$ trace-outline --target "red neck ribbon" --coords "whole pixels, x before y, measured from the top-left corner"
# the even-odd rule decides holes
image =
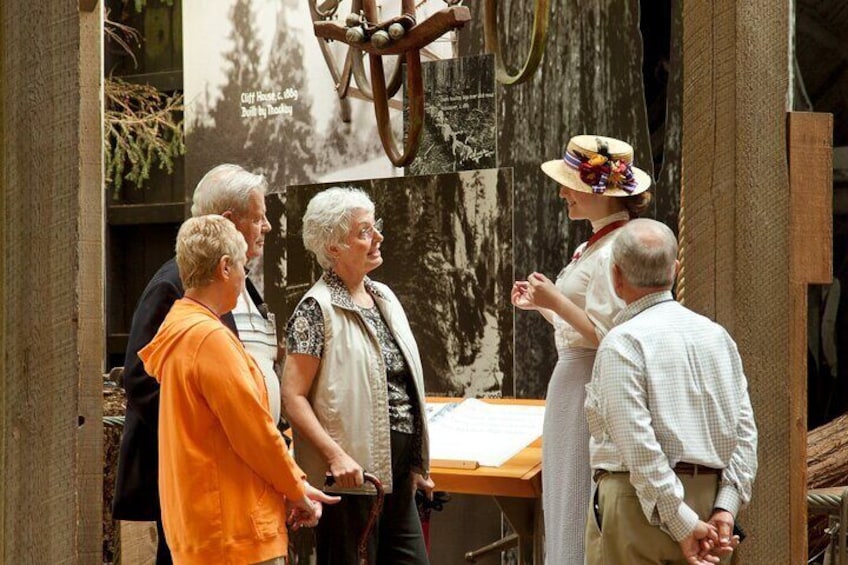
[[[576,260],[597,241],[611,232],[623,226],[627,223],[627,220],[618,220],[607,225],[592,235],[583,249],[582,252],[576,252],[572,257],[572,261]]]

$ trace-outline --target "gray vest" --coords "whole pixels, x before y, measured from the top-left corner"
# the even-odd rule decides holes
[[[305,295],[316,300],[322,311],[324,323],[324,341],[323,356],[308,396],[312,408],[319,422],[334,441],[365,470],[377,476],[382,482],[387,493],[392,492],[391,452],[386,369],[377,337],[355,306],[346,288],[328,283],[323,276]],[[417,402],[422,427],[421,455],[422,467],[412,470],[426,476],[429,470],[429,445],[424,398],[423,371],[417,346],[404,311],[396,297],[387,286],[366,279],[366,284],[406,360],[411,372],[415,389],[412,401]],[[329,467],[319,451],[294,429],[295,458],[311,484],[321,489]],[[352,494],[374,493],[373,488],[367,484],[358,489],[327,489]]]

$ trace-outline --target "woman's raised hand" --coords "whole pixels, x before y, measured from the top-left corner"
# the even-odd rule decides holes
[[[543,274],[534,271],[528,278],[527,283],[528,287],[525,295],[530,303],[537,309],[542,308],[557,311],[557,302],[561,299],[562,295],[551,280]]]
[[[335,485],[344,488],[354,488],[362,486],[364,481],[363,476],[363,468],[346,453],[340,452],[338,455],[329,461],[330,473],[335,481]]]
[[[529,283],[526,281],[515,281],[514,285],[511,292],[511,301],[514,306],[520,309],[527,310],[535,310],[538,308],[529,300],[528,295]]]

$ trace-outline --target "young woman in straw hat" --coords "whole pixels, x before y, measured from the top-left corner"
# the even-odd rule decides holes
[[[553,565],[581,565],[584,561],[583,538],[590,495],[589,434],[583,408],[586,384],[590,379],[595,353],[599,342],[611,327],[615,316],[625,305],[614,292],[611,272],[610,251],[617,229],[646,209],[650,201],[650,175],[633,166],[633,149],[628,143],[612,138],[582,134],[570,139],[564,158],[542,163],[542,171],[560,184],[559,197],[566,201],[570,220],[590,220],[594,235],[579,247],[554,283],[544,275],[534,271],[526,281],[516,281],[511,292],[512,305],[525,310],[536,310],[553,325],[558,359],[548,386],[543,441],[543,503],[546,539],[546,563]]]

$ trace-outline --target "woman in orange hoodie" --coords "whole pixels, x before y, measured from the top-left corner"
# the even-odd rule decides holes
[[[176,565],[224,564],[241,565],[285,563],[288,542],[286,520],[295,527],[316,525],[321,513],[321,504],[338,501],[308,485],[300,468],[294,463],[271,417],[263,374],[234,334],[218,318],[234,307],[245,280],[246,243],[233,224],[222,216],[211,215],[188,219],[178,231],[176,259],[186,295],[174,304],[155,337],[139,354],[147,372],[157,378],[161,385],[159,424],[159,469],[163,527]]]

